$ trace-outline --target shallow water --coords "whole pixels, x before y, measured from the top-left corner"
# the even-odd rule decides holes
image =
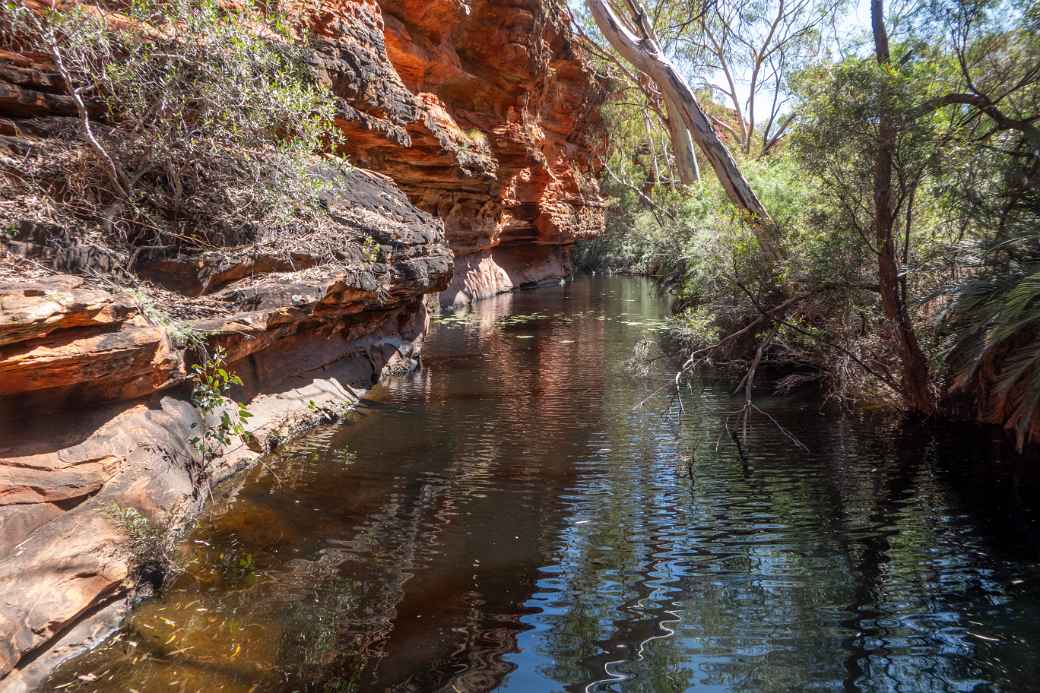
[[[161,599],[143,603],[125,629],[99,651],[67,665],[49,684],[67,690],[141,691],[574,690],[1027,690],[1040,688],[1040,482],[978,432],[913,429],[824,410],[816,399],[760,398],[757,403],[809,449],[804,452],[764,415],[750,418],[745,457],[730,441],[722,424],[741,403],[722,382],[699,382],[676,398],[665,367],[642,379],[623,367],[638,339],[654,333],[667,307],[648,282],[635,279],[585,279],[564,286],[521,292],[478,305],[475,315],[436,324],[427,345],[424,371],[380,385],[351,421],[303,436],[246,478],[230,499],[214,508],[185,544],[187,571]]]

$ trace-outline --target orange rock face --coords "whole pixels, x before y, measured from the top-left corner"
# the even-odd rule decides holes
[[[472,142],[472,148],[486,153],[496,169],[496,179],[484,190],[486,198],[475,196],[449,201],[484,210],[475,220],[464,214],[452,219],[447,234],[461,256],[468,251],[511,242],[558,244],[592,236],[602,228],[602,203],[596,182],[603,145],[599,110],[604,94],[584,65],[563,14],[551,4],[537,0],[510,3],[483,1],[466,4],[449,0],[426,2],[385,0],[387,52],[408,88],[421,96],[431,116],[438,116],[444,129],[455,127]],[[426,193],[423,202],[433,203],[439,191],[449,195],[436,203],[441,210],[453,191],[435,183],[424,185],[421,177],[403,182],[407,190]]]
[[[497,263],[494,255],[531,257],[531,251],[514,252],[517,246],[566,246],[579,239],[591,237],[602,229],[604,209],[597,182],[605,140],[599,109],[606,92],[588,70],[563,8],[545,0],[343,0],[323,5],[310,21],[320,39],[315,64],[344,102],[339,123],[348,138],[347,153],[356,164],[390,175],[416,205],[442,219],[461,274],[474,264],[468,255],[478,255],[504,267],[519,264],[512,260]],[[535,266],[566,265],[566,252],[546,248]],[[465,276],[457,278],[460,288],[467,284]],[[488,291],[509,289],[505,283]],[[363,44],[364,52],[350,49]],[[337,59],[350,53],[352,60]]]
[[[23,256],[48,271],[31,280],[0,274],[0,691],[20,691],[38,685],[58,662],[94,645],[119,618],[135,585],[125,532],[111,516],[111,507],[133,508],[171,528],[195,516],[205,496],[190,477],[192,427],[202,425],[185,387],[193,357],[181,342],[185,334],[204,335],[210,348],[221,347],[244,383],[237,395],[253,412],[248,435],[225,452],[213,471],[215,480],[245,465],[321,411],[339,411],[382,372],[415,365],[427,323],[426,294],[440,292],[444,303],[460,303],[569,273],[569,245],[602,229],[604,208],[595,179],[605,142],[598,110],[606,94],[586,68],[559,0],[300,0],[289,12],[314,34],[311,68],[338,96],[337,123],[347,137],[344,153],[356,167],[328,173],[322,205],[338,226],[323,245],[344,239],[336,266],[321,251],[284,252],[258,245],[141,259],[131,271],[183,313],[166,322],[148,314],[148,300],[91,279],[127,269],[106,249],[81,244],[76,229],[20,221],[0,234],[2,256]],[[46,56],[0,51],[0,174],[14,172],[26,150],[43,147],[74,124],[75,106]],[[353,238],[368,237],[365,253]]]

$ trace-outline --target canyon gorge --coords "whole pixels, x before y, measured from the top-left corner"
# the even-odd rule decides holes
[[[246,434],[224,450],[211,476],[226,479],[313,421],[342,414],[382,373],[415,367],[432,310],[459,306],[521,286],[561,278],[570,272],[570,245],[602,230],[605,204],[596,185],[607,140],[599,112],[608,88],[591,73],[563,3],[551,0],[328,0],[290,6],[290,15],[312,33],[308,62],[315,79],[336,95],[336,125],[346,138],[338,147],[350,167],[328,169],[321,201],[333,232],[307,235],[290,250],[264,243],[124,258],[81,238],[77,229],[39,222],[5,199],[0,306],[0,691],[34,688],[58,664],[99,642],[124,615],[143,576],[131,566],[127,529],[113,518],[113,508],[134,511],[156,527],[176,529],[197,516],[209,494],[190,474],[192,431],[204,424],[189,399],[194,346],[221,350],[243,382],[235,394],[253,414]],[[16,181],[23,157],[46,155],[56,133],[77,128],[77,105],[49,55],[0,50],[0,181]],[[329,266],[324,250],[331,247],[345,263]]]

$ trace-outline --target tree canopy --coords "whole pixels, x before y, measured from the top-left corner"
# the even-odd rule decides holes
[[[676,328],[688,338],[689,367],[706,360],[742,363],[749,379],[762,361],[786,372],[781,387],[821,381],[840,400],[879,403],[928,415],[949,409],[953,400],[968,398],[979,417],[1014,427],[1021,443],[1032,434],[1040,405],[1040,352],[1035,346],[1040,318],[1040,205],[1037,196],[1040,155],[1040,4],[1015,0],[903,0],[852,7],[836,0],[714,0],[588,0],[576,17],[602,70],[617,87],[608,115],[618,135],[608,161],[607,190],[616,198],[610,233],[590,251],[601,262],[634,266],[659,275],[674,289],[684,313]],[[690,134],[697,146],[703,174],[696,186],[680,171]]]

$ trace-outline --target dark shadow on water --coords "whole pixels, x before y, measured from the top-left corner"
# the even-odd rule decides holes
[[[149,639],[135,648],[118,642],[66,667],[51,681],[60,686],[84,672],[105,673],[89,690],[416,690],[835,690],[1026,690],[1040,679],[1040,528],[1036,466],[1009,453],[990,434],[966,428],[915,425],[828,410],[816,396],[762,397],[758,403],[810,449],[800,451],[764,416],[751,418],[743,457],[718,432],[727,413],[741,406],[729,382],[705,378],[685,390],[681,406],[670,391],[637,408],[669,379],[667,371],[637,378],[623,368],[638,340],[658,329],[668,310],[652,285],[642,279],[585,279],[500,298],[434,327],[420,372],[385,383],[344,426],[321,428],[289,444],[270,460],[278,478],[258,467],[225,504],[214,509],[185,545],[187,571],[163,598],[141,606],[123,639]],[[186,657],[143,658],[146,645]]]

